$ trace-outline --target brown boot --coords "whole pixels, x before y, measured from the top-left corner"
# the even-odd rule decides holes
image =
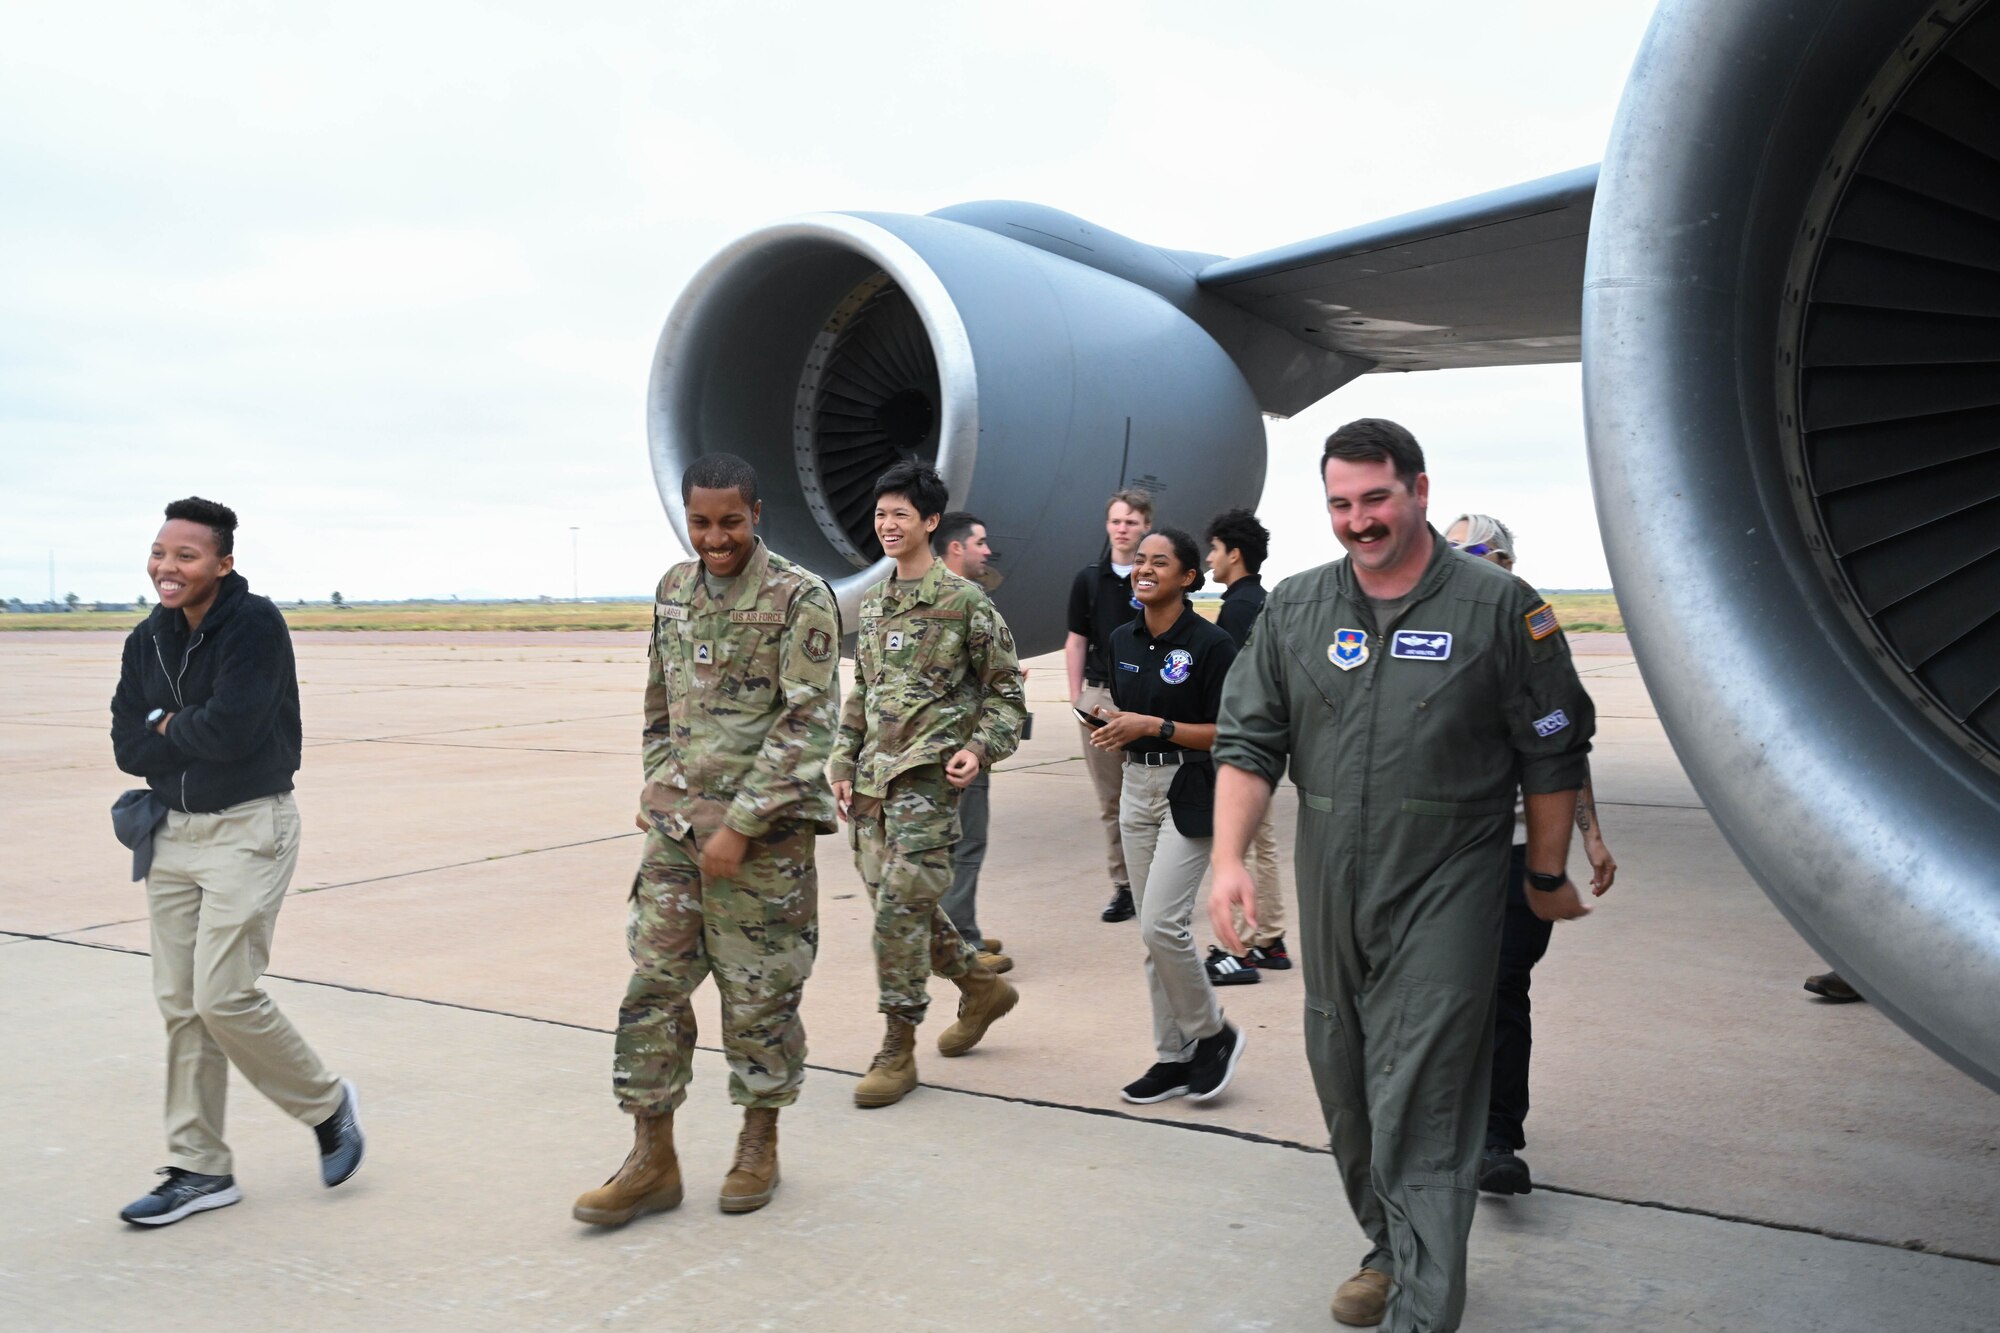
[[[937,1042],[940,1053],[947,1057],[961,1056],[974,1048],[984,1036],[991,1024],[1011,1011],[1018,1001],[1018,993],[1011,985],[983,967],[975,967],[963,976],[951,979],[961,992],[957,1021],[941,1033]]]
[[[673,1142],[673,1112],[659,1113],[639,1112],[633,1115],[636,1142],[619,1171],[602,1186],[577,1197],[572,1214],[578,1221],[603,1226],[622,1226],[643,1212],[670,1211],[682,1202],[683,1186]]]
[[[1371,1268],[1363,1268],[1357,1274],[1340,1285],[1332,1301],[1331,1314],[1337,1322],[1352,1326],[1373,1326],[1379,1324],[1384,1316],[1387,1297],[1393,1281],[1388,1274]]]
[[[892,1015],[888,1017],[884,1043],[855,1090],[855,1104],[860,1107],[882,1107],[898,1102],[917,1085],[918,1079],[914,1051],[915,1025]]]
[[[740,1132],[734,1161],[720,1191],[718,1204],[724,1213],[742,1213],[758,1210],[769,1202],[780,1181],[778,1153],[778,1108],[746,1108],[743,1126]]]

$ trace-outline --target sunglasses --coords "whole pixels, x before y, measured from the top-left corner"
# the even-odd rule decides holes
[[[1482,556],[1494,552],[1506,553],[1497,544],[1481,543],[1470,545],[1459,545],[1454,543],[1454,548],[1473,556]]]

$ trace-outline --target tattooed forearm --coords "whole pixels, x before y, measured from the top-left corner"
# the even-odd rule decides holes
[[[1576,808],[1576,825],[1579,831],[1587,835],[1591,833],[1596,823],[1596,816],[1592,788],[1588,782],[1579,789]]]

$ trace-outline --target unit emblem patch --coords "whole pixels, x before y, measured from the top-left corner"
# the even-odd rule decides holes
[[[1352,670],[1364,664],[1369,654],[1366,633],[1358,629],[1339,628],[1327,651],[1330,663],[1343,670]]]
[[[831,637],[824,629],[814,628],[807,632],[803,647],[804,652],[808,659],[816,663],[824,663],[832,657],[832,646]]]
[[[1169,652],[1160,670],[1160,677],[1169,684],[1178,684],[1186,681],[1191,673],[1193,664],[1193,656],[1188,650],[1176,648]]]
[[[1439,661],[1449,660],[1452,649],[1452,637],[1451,632],[1411,630],[1398,630],[1393,636],[1391,654],[1393,658]]]
[[[1533,640],[1539,641],[1557,632],[1560,627],[1554,610],[1547,602],[1543,602],[1525,615],[1525,621],[1530,635]]]

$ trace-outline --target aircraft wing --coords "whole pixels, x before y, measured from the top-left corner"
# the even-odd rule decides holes
[[[1578,361],[1580,357],[1580,307],[1587,240],[1598,167],[1591,166],[1248,256],[1214,262],[1197,275],[1200,286],[1261,320],[1313,345],[1371,361],[1375,370],[1415,370]]]

